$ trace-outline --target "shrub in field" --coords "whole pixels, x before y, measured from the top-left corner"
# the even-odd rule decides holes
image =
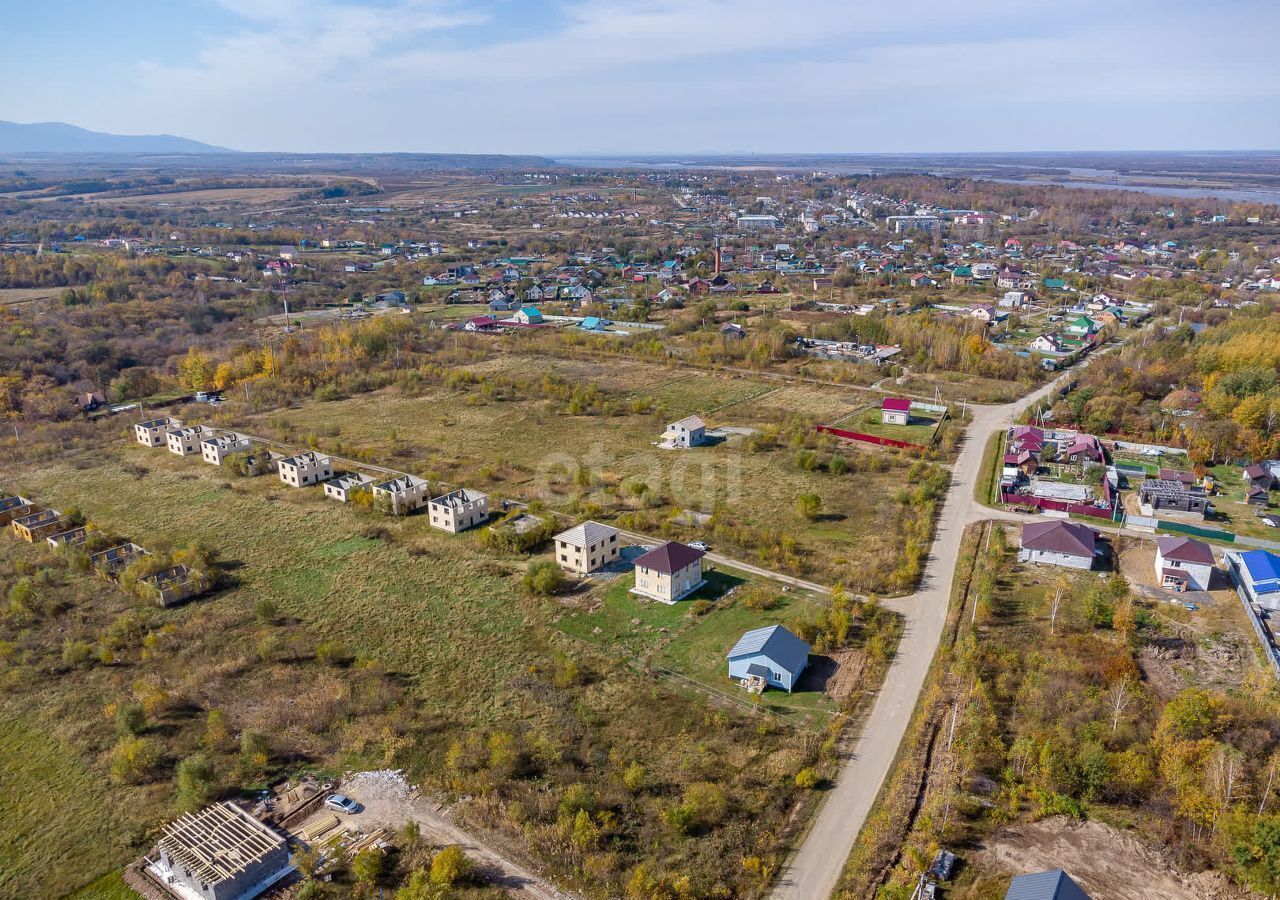
[[[549,596],[555,594],[564,586],[564,572],[553,560],[540,560],[531,564],[523,579],[524,586],[529,592],[544,596]]]

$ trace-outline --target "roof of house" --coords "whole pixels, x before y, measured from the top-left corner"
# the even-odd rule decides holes
[[[1024,548],[1061,553],[1092,558],[1095,552],[1097,537],[1096,532],[1082,524],[1061,521],[1029,523],[1023,526],[1020,546]]]
[[[651,550],[634,560],[636,567],[654,569],[661,573],[670,574],[682,570],[703,557],[705,552],[674,541],[669,541]]]
[[[1270,583],[1268,590],[1280,590],[1280,556],[1263,550],[1251,550],[1240,554],[1240,559],[1256,589],[1261,584]]]
[[[1017,876],[1013,879],[1004,900],[1090,900],[1089,896],[1061,869]]]
[[[1168,536],[1158,537],[1158,549],[1160,557],[1166,560],[1172,560],[1198,564],[1214,565],[1214,558],[1212,550],[1209,545],[1201,541],[1186,537]]]
[[[617,529],[594,521],[586,521],[557,535],[555,539],[575,546],[589,546],[597,543],[617,533]]]
[[[793,674],[797,673],[805,667],[810,649],[810,645],[779,624],[746,631],[726,656],[730,660],[744,656],[761,655],[768,657],[772,661]]]
[[[882,402],[882,410],[905,412],[909,412],[911,401],[907,398],[902,398],[886,397]]]
[[[166,827],[158,843],[171,857],[207,883],[217,883],[231,878],[269,854],[285,847],[285,838],[229,801],[208,806],[196,815],[186,814]]]
[[[1270,470],[1261,463],[1255,463],[1243,469],[1243,474],[1245,478],[1251,479],[1269,478],[1271,474]]]
[[[698,416],[692,415],[672,423],[671,427],[682,426],[689,430],[693,430],[705,428],[705,422]]]

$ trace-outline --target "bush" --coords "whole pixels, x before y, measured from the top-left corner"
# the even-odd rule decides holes
[[[145,730],[147,717],[144,707],[139,703],[132,703],[118,706],[115,713],[114,720],[118,735],[137,735]]]
[[[112,781],[118,784],[139,783],[148,776],[159,760],[159,754],[153,744],[145,739],[130,735],[121,738],[113,748],[110,754],[110,772]]]
[[[815,788],[819,782],[819,777],[817,771],[812,767],[804,767],[795,775],[795,783],[797,787],[806,790],[810,790]]]
[[[429,879],[432,884],[442,886],[451,886],[467,877],[470,871],[470,862],[461,848],[456,845],[450,845],[439,851],[432,859]]]
[[[265,597],[260,599],[255,603],[253,611],[255,617],[261,624],[271,624],[277,621],[279,617],[279,611],[277,605],[271,600]]]
[[[821,499],[817,494],[811,493],[808,493],[797,496],[796,507],[798,513],[801,517],[811,521],[816,520],[822,509],[822,503]]]
[[[315,652],[316,659],[323,664],[336,667],[346,665],[352,657],[340,641],[334,639],[325,641],[318,645]]]
[[[525,589],[532,593],[544,596],[550,596],[556,594],[564,585],[564,574],[560,567],[552,560],[540,560],[531,564],[524,577],[523,582]]]
[[[201,752],[182,760],[178,765],[176,775],[179,807],[185,811],[193,811],[205,805],[216,794],[216,776],[212,761]]]

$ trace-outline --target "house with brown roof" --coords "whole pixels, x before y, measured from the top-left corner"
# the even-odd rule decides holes
[[[1099,554],[1098,533],[1085,525],[1061,520],[1029,523],[1022,527],[1019,556],[1020,561],[1061,566],[1084,570],[1092,569]]]
[[[631,592],[666,604],[674,604],[703,585],[705,581],[702,576],[701,563],[704,552],[675,541],[669,541],[639,556],[634,562],[635,574],[635,586]]]
[[[1180,591],[1189,590],[1208,591],[1215,567],[1213,551],[1207,543],[1187,537],[1175,536],[1160,536],[1157,542],[1157,552],[1155,560],[1155,573],[1162,587]]]

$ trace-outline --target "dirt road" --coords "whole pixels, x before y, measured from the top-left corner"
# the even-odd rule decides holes
[[[575,896],[559,890],[523,865],[464,832],[445,817],[440,808],[428,798],[422,796],[399,775],[392,772],[362,772],[345,779],[336,791],[358,801],[364,808],[354,815],[337,814],[341,821],[369,832],[378,827],[399,828],[411,820],[419,824],[424,839],[442,845],[459,844],[489,882],[505,889],[510,895],[527,900],[576,900]],[[306,824],[335,814],[331,810],[323,809],[311,817]]]
[[[965,526],[991,514],[974,499],[974,485],[982,476],[982,459],[990,435],[1009,427],[1020,410],[1044,398],[1059,384],[1056,380],[1017,402],[998,406],[970,406],[973,414],[939,518],[935,540],[926,563],[919,591],[907,597],[886,601],[884,605],[905,616],[905,632],[870,715],[852,753],[842,763],[839,776],[799,848],[781,874],[772,895],[775,900],[817,900],[828,897],[835,888],[848,855],[895,757],[944,629],[953,578]]]

